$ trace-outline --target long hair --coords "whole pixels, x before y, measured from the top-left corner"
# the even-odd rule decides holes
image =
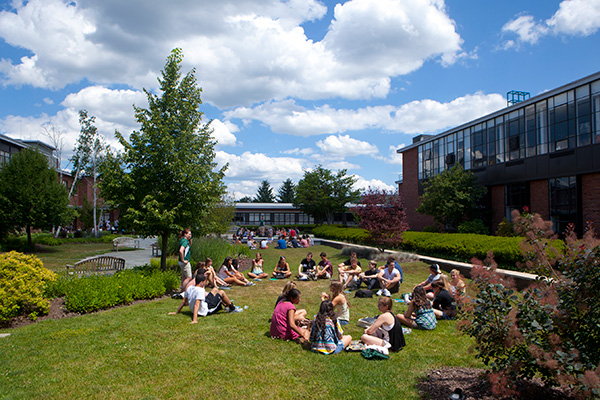
[[[336,337],[340,338],[340,333],[338,330],[337,318],[337,314],[335,313],[333,304],[330,300],[326,300],[321,303],[319,311],[315,318],[314,323],[314,328],[311,330],[310,341],[313,342],[317,340],[323,340],[325,336],[326,328],[326,324],[328,317],[333,323]]]
[[[416,286],[413,291],[412,298],[413,305],[415,310],[421,309],[422,308],[429,309],[432,307],[430,302],[426,295],[424,288],[421,286]]]
[[[179,235],[179,239],[183,238],[185,234],[189,233],[190,231],[190,229],[182,229],[184,230],[180,231]]]
[[[330,285],[331,290],[332,294],[331,298],[332,302],[338,295],[342,295],[345,299],[348,307],[350,306],[349,302],[344,292],[344,287],[342,283],[338,281],[332,281]]]
[[[296,284],[294,281],[290,281],[286,283],[281,293],[282,296],[287,297],[287,295],[291,290],[296,288]]]
[[[230,269],[229,261],[232,260],[232,257],[229,257],[229,256],[225,258],[222,264],[222,265],[226,266],[226,267],[229,271]]]

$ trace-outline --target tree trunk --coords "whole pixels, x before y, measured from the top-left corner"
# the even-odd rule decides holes
[[[167,254],[168,243],[169,233],[170,232],[166,231],[162,233],[161,238],[162,243],[161,246],[161,270],[165,272],[167,268],[166,264]]]
[[[97,198],[96,177],[96,167],[94,162],[93,173],[93,214],[95,230],[95,238],[99,237],[98,227],[97,222]]]
[[[78,176],[78,171],[76,171],[76,172],[73,183],[69,191],[68,197],[69,201],[69,203],[73,192],[73,190],[77,182]],[[58,237],[62,227],[60,224],[55,234],[55,238],[59,238]],[[61,173],[61,183],[62,181],[62,171]]]
[[[34,250],[32,245],[31,230],[31,226],[28,224],[26,227],[27,238],[27,242],[28,246],[32,252]]]

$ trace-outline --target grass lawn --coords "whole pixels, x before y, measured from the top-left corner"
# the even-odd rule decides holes
[[[115,399],[130,398],[151,399],[244,398],[277,399],[374,398],[419,399],[416,383],[428,369],[446,366],[482,367],[469,350],[473,343],[471,339],[457,332],[453,321],[441,321],[433,332],[415,331],[406,336],[407,347],[384,361],[365,360],[358,352],[327,356],[313,353],[292,342],[270,339],[269,322],[275,300],[286,281],[263,280],[253,287],[235,287],[227,292],[237,305],[249,307],[245,312],[237,314],[220,313],[199,320],[199,324],[191,325],[191,311],[187,307],[179,315],[169,316],[167,312],[176,310],[180,300],[163,299],[63,320],[46,321],[12,330],[1,330],[12,335],[0,339],[0,399],[63,398]],[[349,294],[351,325],[346,326],[345,332],[358,340],[363,330],[356,325],[357,319],[377,314],[377,298],[358,299]],[[305,308],[311,316],[317,312],[322,291],[328,291],[329,281],[297,282],[303,296],[297,308]],[[269,250],[263,252],[267,272],[271,272],[280,254],[285,254],[294,274],[307,249]],[[428,271],[424,263],[403,264],[405,280],[400,292],[406,292],[427,277]],[[318,260],[318,253],[325,251],[334,265],[346,259],[339,250],[323,246],[310,248]],[[405,306],[400,303],[394,303],[394,312],[404,312]]]
[[[113,250],[113,243],[70,243],[57,246],[40,246],[42,250],[33,254],[41,259],[45,267],[55,272],[60,273],[65,272],[67,264],[73,264],[85,258],[98,255],[104,254]]]

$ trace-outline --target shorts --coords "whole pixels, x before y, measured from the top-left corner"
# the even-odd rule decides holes
[[[344,344],[342,340],[340,340],[337,344],[336,348],[332,354],[337,354],[341,352],[344,348]]]
[[[389,331],[386,330],[382,328],[379,328],[374,334],[375,337],[382,339],[384,343],[383,347],[388,348],[392,347],[390,341],[389,343],[390,338],[389,335]]]
[[[348,325],[349,323],[349,321],[345,320],[338,319],[339,324],[342,326]]]
[[[205,300],[207,304],[208,310],[207,316],[217,312],[223,308],[222,305],[222,299],[220,294],[214,294],[211,292],[206,295],[206,296]]]
[[[454,317],[449,315],[442,311],[442,315],[440,319],[445,320],[454,320]]]
[[[321,278],[327,279],[331,279],[331,274],[329,272],[325,272],[324,276]]]
[[[189,262],[185,263],[180,261],[178,263],[181,270],[181,274],[183,278],[191,278],[192,276],[191,265]]]

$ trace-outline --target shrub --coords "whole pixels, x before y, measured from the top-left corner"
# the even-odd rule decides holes
[[[0,322],[6,322],[19,315],[28,314],[31,319],[36,319],[37,315],[47,313],[49,306],[49,301],[43,297],[45,284],[56,280],[56,275],[44,267],[40,259],[34,256],[11,251],[12,252],[0,254]]]
[[[518,236],[514,231],[514,227],[512,223],[509,222],[507,218],[504,218],[499,224],[495,234],[497,235],[495,236],[509,237]]]
[[[112,276],[96,275],[85,277],[61,277],[57,282],[50,286],[46,293],[50,296],[64,296],[67,309],[72,312],[85,313],[105,309],[123,304],[127,304],[135,300],[156,298],[174,290],[180,283],[179,275],[172,271],[162,271],[148,266],[131,270],[121,271]]]
[[[253,255],[247,245],[239,244],[232,244],[222,238],[210,237],[193,237],[191,243],[190,248],[193,266],[199,261],[203,261],[208,257],[214,260],[215,265],[223,260],[228,256],[237,257],[241,256],[250,257]],[[170,235],[168,242],[168,254],[175,255],[178,253],[179,240],[176,235]],[[159,245],[160,247],[160,238]]]
[[[471,233],[483,235],[489,235],[489,230],[485,224],[481,220],[477,219],[476,220],[468,221],[461,223],[458,227],[458,233]]]
[[[368,242],[368,232],[364,229],[359,228],[355,228],[341,227],[333,225],[322,225],[313,229],[313,234],[318,237],[325,238],[347,242],[354,243],[362,244]]]
[[[551,239],[551,224],[541,219],[539,215],[525,214],[521,215],[517,213],[513,219],[519,230],[526,235],[521,246],[528,267],[552,279],[543,278],[519,295],[512,288],[512,284],[496,273],[493,259],[486,260],[491,269],[481,265],[472,269],[475,297],[464,304],[462,329],[475,339],[479,358],[492,369],[492,383],[504,382],[509,384],[494,388],[500,393],[509,394],[518,379],[539,376],[548,384],[568,384],[577,388],[584,397],[600,398],[600,371],[597,367],[600,363],[600,309],[597,305],[597,297],[600,290],[600,241],[596,239],[592,230],[587,231],[582,240],[577,239],[572,226],[567,231],[564,247],[555,246]]]

